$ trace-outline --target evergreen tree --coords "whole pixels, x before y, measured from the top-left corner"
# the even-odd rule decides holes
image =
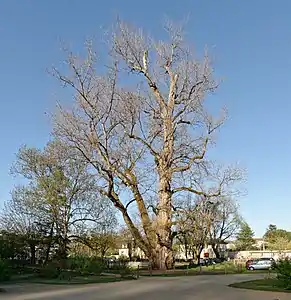
[[[254,233],[251,228],[247,222],[243,222],[241,226],[241,228],[238,234],[237,235],[237,239],[236,243],[238,251],[239,250],[251,250],[252,247],[255,242],[254,239]]]

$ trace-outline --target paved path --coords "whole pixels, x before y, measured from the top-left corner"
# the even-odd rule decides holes
[[[164,299],[169,300],[233,300],[272,300],[276,299],[285,300],[291,300],[291,294],[287,294],[272,292],[264,292],[236,289],[227,287],[228,284],[240,281],[262,278],[262,275],[212,275],[208,276],[196,276],[164,278],[142,278],[136,281],[132,281],[94,285],[68,287],[52,286],[36,286],[33,293],[28,294],[25,290],[25,286],[21,288],[12,288],[6,293],[0,293],[0,300],[39,300],[43,299],[48,300],[103,300],[107,299],[118,300],[160,300]]]

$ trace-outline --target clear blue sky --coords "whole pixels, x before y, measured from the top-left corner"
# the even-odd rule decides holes
[[[10,190],[16,182],[9,174],[9,170],[19,146],[25,143],[32,146],[42,146],[48,139],[50,128],[48,120],[44,113],[54,107],[56,84],[46,73],[46,68],[61,61],[60,39],[70,42],[76,48],[81,47],[85,38],[91,36],[100,37],[102,26],[108,26],[118,13],[124,19],[146,28],[159,37],[164,16],[179,20],[189,15],[187,37],[200,51],[207,44],[215,57],[217,73],[225,79],[216,97],[229,107],[230,119],[222,131],[215,154],[227,161],[238,161],[248,169],[248,195],[240,200],[242,213],[259,236],[270,222],[291,230],[290,212],[291,208],[290,188],[291,182],[291,144],[289,133],[291,126],[291,0],[270,1],[256,0],[235,1],[231,0],[183,0],[179,1],[159,0],[136,1],[138,0],[108,0],[104,1],[90,0],[66,0],[34,1],[4,0],[0,2],[0,85],[1,89],[0,124],[1,151],[0,156],[0,203],[8,198]]]

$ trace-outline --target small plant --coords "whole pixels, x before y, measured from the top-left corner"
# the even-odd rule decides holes
[[[274,266],[274,268],[277,273],[277,278],[280,283],[282,286],[283,287],[288,290],[291,290],[291,260],[290,258],[286,258],[278,261]]]

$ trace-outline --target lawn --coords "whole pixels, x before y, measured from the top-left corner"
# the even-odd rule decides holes
[[[152,276],[171,277],[180,276],[211,275],[234,274],[251,273],[249,274],[260,273],[268,273],[268,270],[256,271],[249,271],[243,266],[236,265],[230,262],[219,263],[221,264],[212,265],[207,267],[205,266],[199,267],[189,268],[185,265],[186,266],[181,266],[174,270],[162,271],[153,271],[151,272],[147,270],[141,270],[140,273],[141,276]]]
[[[284,289],[278,280],[274,278],[270,278],[268,279],[262,279],[249,281],[241,282],[236,283],[229,285],[230,287],[255,290],[269,291],[280,292],[291,293],[291,290],[288,290]]]
[[[130,280],[134,279],[133,276],[111,276],[97,275],[79,276],[75,276],[71,278],[42,278],[36,275],[29,274],[31,275],[22,275],[12,276],[9,281],[2,282],[3,285],[8,285],[18,283],[25,283],[48,284],[58,285],[79,284],[85,284],[100,283],[117,282],[126,280]]]
[[[41,284],[65,285],[72,284],[72,285],[77,284],[85,284],[102,283],[117,282],[132,279],[134,278],[109,277],[111,276],[95,276],[91,275],[93,276],[89,276],[85,277],[83,276],[77,277],[73,277],[73,278],[69,280],[63,279],[43,279],[37,278],[29,282]]]

